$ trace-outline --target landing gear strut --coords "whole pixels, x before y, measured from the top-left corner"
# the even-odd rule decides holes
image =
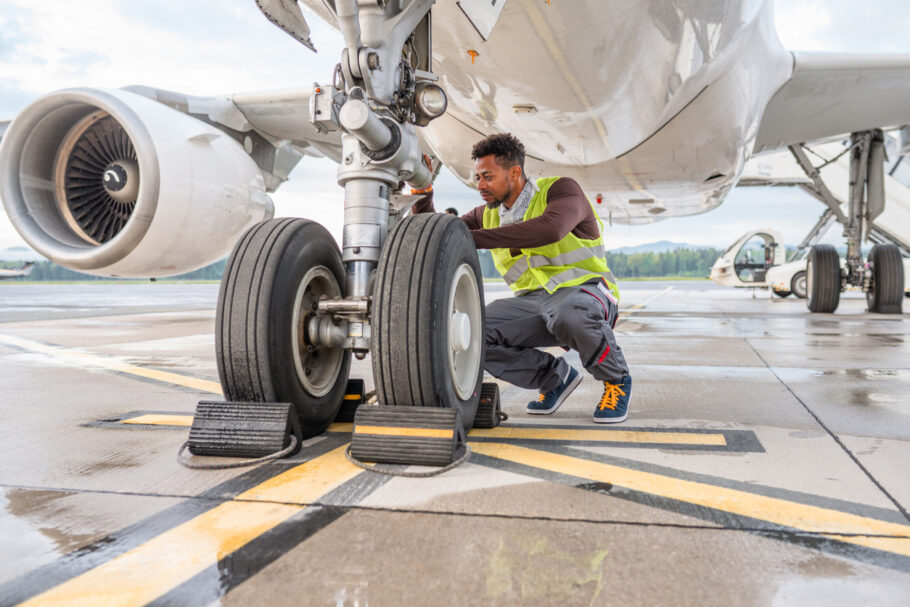
[[[884,183],[884,137],[881,129],[855,133],[851,135],[850,166],[849,198],[846,204],[833,195],[820,176],[820,169],[834,160],[817,167],[810,161],[803,146],[790,146],[790,151],[813,184],[803,186],[806,191],[829,207],[804,243],[818,235],[833,218],[843,225],[847,248],[846,260],[841,268],[836,249],[829,245],[813,245],[809,254],[806,277],[807,305],[811,312],[834,312],[838,305],[841,292],[848,286],[859,287],[867,294],[868,312],[885,313],[901,313],[901,306],[904,280],[900,249],[896,244],[885,242],[891,239],[871,223],[884,209],[885,202]],[[867,262],[862,258],[861,244],[865,239],[879,242],[871,251]]]
[[[477,252],[465,224],[450,216],[432,215],[404,218],[389,237],[399,209],[409,205],[398,184],[421,188],[431,185],[434,174],[424,161],[415,130],[445,112],[445,95],[432,72],[429,11],[434,0],[413,0],[407,3],[354,0],[336,0],[325,5],[344,36],[345,47],[330,85],[315,85],[310,107],[312,123],[321,131],[341,131],[342,152],[337,181],[344,190],[344,226],[341,252],[323,227],[304,220],[277,220],[258,225],[242,238],[229,261],[219,301],[219,372],[227,397],[233,400],[287,400],[295,404],[305,436],[321,432],[334,419],[344,394],[352,355],[362,360],[370,351],[380,404],[454,408],[466,430],[473,424],[481,387],[483,354],[483,290]],[[312,49],[304,18],[274,2],[257,3],[271,21]]]

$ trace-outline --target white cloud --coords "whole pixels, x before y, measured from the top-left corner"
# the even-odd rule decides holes
[[[777,0],[775,4],[775,20],[779,37],[785,48],[792,50],[802,50],[819,51],[830,50],[830,45],[826,40],[832,19],[831,13],[824,0],[789,0],[783,1]]]

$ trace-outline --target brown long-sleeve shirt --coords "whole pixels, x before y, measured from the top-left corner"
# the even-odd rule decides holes
[[[461,217],[471,232],[478,249],[507,248],[512,249],[531,248],[551,244],[559,241],[569,233],[583,239],[597,239],[600,234],[596,217],[579,184],[572,178],[561,178],[552,184],[547,193],[547,207],[540,216],[505,226],[489,229],[483,229],[483,213],[486,205],[479,205]],[[412,213],[435,212],[432,193],[412,205]]]

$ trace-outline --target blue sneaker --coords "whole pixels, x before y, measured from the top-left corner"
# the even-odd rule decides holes
[[[631,394],[631,376],[625,376],[620,383],[615,384],[608,382],[604,382],[604,392],[600,402],[594,412],[593,421],[597,423],[618,423],[623,421],[627,418],[628,406]]]
[[[527,406],[526,411],[531,414],[549,414],[555,411],[574,390],[582,380],[582,375],[574,368],[570,366],[566,379],[558,386],[545,394],[541,393],[536,401],[529,402]]]

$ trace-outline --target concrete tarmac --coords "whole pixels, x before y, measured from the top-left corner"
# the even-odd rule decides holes
[[[444,475],[424,479],[389,477],[355,468],[343,456],[351,425],[339,424],[311,440],[293,458],[242,470],[189,470],[175,462],[198,400],[219,398],[213,331],[218,285],[139,284],[111,285],[0,285],[0,604],[427,605],[910,605],[910,317],[867,314],[861,293],[846,293],[836,314],[809,314],[804,301],[695,282],[624,282],[617,334],[635,379],[630,416],[624,424],[606,427],[590,422],[603,386],[588,376],[557,412],[549,416],[526,416],[524,406],[537,394],[501,383],[501,398],[510,419],[497,430],[471,431],[469,461]],[[352,374],[372,384],[369,359],[355,363]],[[508,295],[501,286],[487,284],[487,299]],[[580,368],[578,355],[554,350]]]

